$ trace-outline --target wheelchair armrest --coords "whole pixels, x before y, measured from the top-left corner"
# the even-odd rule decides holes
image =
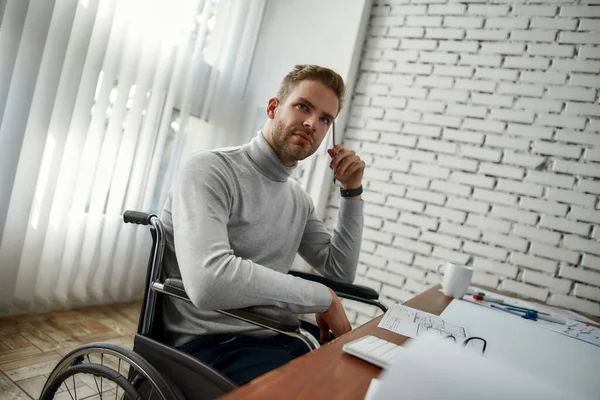
[[[300,322],[296,315],[290,311],[274,306],[259,306],[240,309],[228,310],[216,310],[216,311],[234,318],[241,320],[270,329],[285,332],[294,332],[300,327]],[[189,301],[189,297],[185,291],[183,283],[181,279],[167,278],[163,284],[164,292]]]
[[[339,294],[349,295],[360,299],[371,300],[376,300],[379,298],[379,294],[374,289],[364,286],[337,282],[327,278],[309,273],[297,271],[289,271],[289,274],[298,277],[323,284]]]

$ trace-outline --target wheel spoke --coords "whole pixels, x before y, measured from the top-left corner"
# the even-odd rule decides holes
[[[71,398],[72,400],[73,398],[73,397],[70,391],[66,382],[65,380],[63,383],[65,385],[66,389],[69,394],[69,395]]]
[[[100,394],[100,398],[102,398],[102,393],[101,389],[98,385],[98,383],[95,375],[92,374],[93,378],[94,378],[95,384],[99,394]],[[91,364],[91,361],[88,354],[87,356],[88,362],[89,363]]]
[[[72,375],[73,386],[75,395],[75,400],[77,400],[77,391],[75,381],[75,377],[76,376]]]

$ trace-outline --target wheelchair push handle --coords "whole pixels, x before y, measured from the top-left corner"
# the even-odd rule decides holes
[[[137,211],[126,210],[123,214],[123,219],[125,223],[133,223],[143,225],[149,225],[152,217],[155,217],[155,215]]]

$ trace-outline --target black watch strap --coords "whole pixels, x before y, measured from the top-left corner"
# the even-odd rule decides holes
[[[357,188],[353,189],[346,189],[340,188],[340,193],[342,197],[353,197],[361,195],[363,193],[363,189],[362,185]]]

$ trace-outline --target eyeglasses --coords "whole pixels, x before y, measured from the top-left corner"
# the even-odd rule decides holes
[[[463,347],[467,347],[471,348],[475,350],[479,350],[480,349],[482,355],[485,354],[485,349],[486,351],[487,344],[486,340],[480,337],[469,337],[464,340],[463,344]],[[446,335],[445,339],[452,339],[456,344],[457,342],[457,338],[453,335],[451,334],[447,336]]]

